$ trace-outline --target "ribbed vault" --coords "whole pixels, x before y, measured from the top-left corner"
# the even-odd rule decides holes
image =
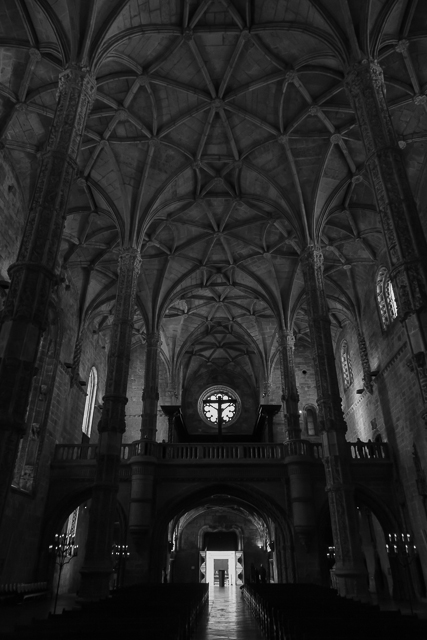
[[[384,70],[389,105],[416,198],[422,194],[426,161],[427,14],[423,3],[416,0],[379,0],[360,3],[354,0],[284,0],[273,2],[241,0],[97,0],[3,0],[0,12],[0,137],[28,200],[55,107],[58,76],[67,64],[76,62],[91,69],[97,80],[97,97],[88,121],[79,158],[79,175],[72,189],[61,255],[61,270],[79,288],[81,328],[90,324],[95,331],[108,330],[114,304],[119,248],[132,245],[140,249],[143,261],[139,283],[135,340],[143,340],[147,332],[161,332],[163,356],[174,378],[182,368],[184,378],[209,363],[219,368],[237,364],[257,388],[269,377],[279,328],[292,327],[300,340],[308,341],[303,284],[298,255],[309,242],[319,242],[324,249],[326,282],[333,327],[359,320],[361,291],[382,260],[383,242],[358,127],[342,82],[350,62],[367,57],[378,58]]]

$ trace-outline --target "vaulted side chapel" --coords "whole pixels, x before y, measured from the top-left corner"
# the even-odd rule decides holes
[[[336,589],[341,596],[374,602],[427,601],[427,5],[420,0],[0,0],[0,586],[45,584],[88,601],[105,598],[112,588],[144,583],[205,583],[231,589],[253,582],[311,584]],[[62,534],[78,546],[78,553],[59,575],[49,549]]]

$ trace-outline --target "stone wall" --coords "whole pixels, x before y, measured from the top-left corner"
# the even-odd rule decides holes
[[[86,387],[72,379],[72,372],[68,365],[73,361],[74,343],[77,335],[78,299],[77,290],[72,283],[66,288],[61,285],[55,293],[54,302],[59,312],[51,331],[58,341],[57,348],[42,375],[35,377],[28,416],[29,420],[38,415],[41,419],[38,438],[32,446],[36,446],[36,463],[33,482],[19,482],[25,471],[25,456],[28,451],[28,435],[20,446],[24,448],[21,462],[18,458],[17,476],[8,501],[5,522],[1,532],[0,543],[0,582],[30,582],[38,579],[36,574],[38,555],[34,550],[38,548],[43,522],[44,509],[49,490],[50,466],[56,443],[71,444],[81,442],[83,416],[86,399]],[[101,402],[105,387],[107,349],[105,336],[95,335],[89,327],[84,333],[80,366],[80,380],[87,382],[91,367],[95,365],[98,373],[97,403]],[[100,417],[100,410],[95,408],[92,426],[92,442],[97,440],[97,423]],[[70,514],[64,510],[63,522]],[[22,546],[21,541],[25,537],[26,545]],[[26,429],[32,429],[30,423]]]
[[[231,365],[224,368],[218,369],[213,366],[205,368],[201,367],[197,373],[186,386],[183,392],[182,408],[185,422],[189,433],[217,433],[214,428],[210,429],[202,420],[198,413],[198,401],[201,394],[210,386],[223,384],[232,388],[240,397],[242,408],[240,416],[231,427],[229,431],[225,428],[223,433],[246,434],[251,434],[255,425],[256,413],[258,406],[258,400],[252,387],[242,373],[238,366]]]
[[[402,515],[405,519],[409,530],[414,532],[423,566],[427,566],[427,516],[422,497],[418,494],[413,449],[415,443],[422,467],[427,472],[427,445],[425,426],[420,415],[423,408],[422,398],[417,378],[410,370],[407,363],[411,355],[405,325],[395,320],[386,332],[382,328],[376,300],[375,283],[377,269],[372,269],[369,278],[365,280],[362,298],[362,327],[366,340],[371,370],[379,373],[373,379],[373,391],[372,395],[365,390],[357,395],[357,390],[363,389],[361,360],[354,326],[348,322],[337,338],[336,362],[344,413],[348,428],[347,437],[349,441],[374,439],[379,436],[388,442],[397,465],[398,474],[396,487],[399,497]],[[354,380],[350,388],[344,391],[340,354],[340,345],[345,338],[348,342],[353,371]],[[378,265],[387,264],[384,254],[378,261]]]

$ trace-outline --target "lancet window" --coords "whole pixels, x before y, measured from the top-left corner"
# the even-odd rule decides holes
[[[90,372],[88,384],[87,389],[87,394],[85,407],[84,412],[82,428],[83,433],[89,438],[91,432],[94,409],[97,389],[97,372],[94,366]]]
[[[397,307],[395,295],[388,271],[385,267],[381,267],[378,273],[376,285],[376,292],[383,330],[386,330],[397,316]]]
[[[343,340],[341,344],[341,364],[344,382],[344,389],[346,390],[350,387],[353,382],[353,376],[351,360],[348,344],[346,340]]]

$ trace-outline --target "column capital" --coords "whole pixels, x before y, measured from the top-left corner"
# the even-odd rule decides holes
[[[161,343],[160,334],[157,332],[146,333],[146,346],[151,349],[151,348],[156,349],[160,349]]]
[[[127,269],[131,268],[139,271],[142,261],[141,255],[139,251],[135,248],[121,248],[119,254],[118,265],[119,271],[123,269]]]
[[[300,253],[300,259],[302,267],[312,266],[316,269],[320,269],[323,273],[324,258],[322,250],[318,245],[310,244]]]
[[[293,350],[295,346],[295,337],[292,331],[287,329],[284,329],[279,332],[278,339],[278,344],[280,348],[289,348]]]
[[[89,69],[80,65],[70,64],[59,74],[57,96],[59,100],[61,94],[67,91],[70,85],[85,93],[92,103],[96,96],[96,79]]]
[[[379,87],[384,81],[384,76],[382,68],[376,59],[365,59],[360,62],[352,64],[347,70],[344,79],[344,87],[353,95],[357,94],[370,86],[372,82],[377,82]]]

